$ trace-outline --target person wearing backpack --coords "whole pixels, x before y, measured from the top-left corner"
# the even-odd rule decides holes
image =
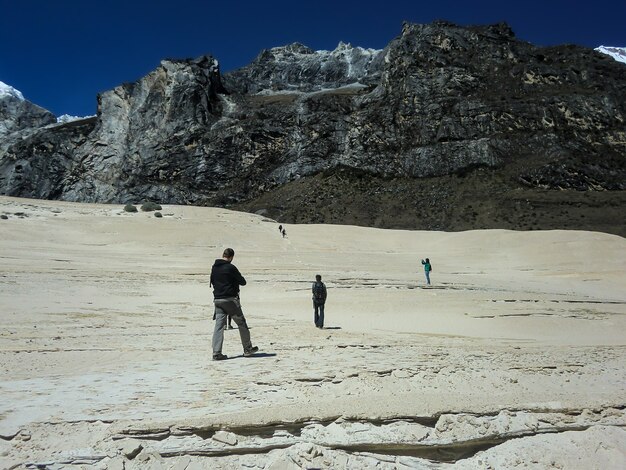
[[[421,262],[424,267],[425,274],[427,282],[427,286],[431,284],[430,279],[430,273],[432,270],[432,266],[430,262],[429,258],[424,259],[426,260],[422,259]]]
[[[316,277],[316,281],[312,285],[313,302],[314,310],[314,322],[316,327],[322,329],[324,324],[324,307],[327,296],[327,292],[325,284],[320,280],[322,279],[321,275],[317,274]]]

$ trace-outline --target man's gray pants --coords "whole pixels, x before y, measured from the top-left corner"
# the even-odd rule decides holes
[[[249,330],[241,308],[240,302],[238,298],[227,298],[223,299],[214,299],[215,311],[214,317],[215,321],[215,326],[212,339],[212,344],[213,354],[221,354],[222,350],[224,331],[229,314],[233,321],[237,324],[244,352],[250,350],[252,347]]]

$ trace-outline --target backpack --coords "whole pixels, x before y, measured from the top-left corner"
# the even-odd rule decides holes
[[[315,301],[324,301],[326,297],[326,289],[324,283],[319,283],[315,282],[313,288],[313,297]]]

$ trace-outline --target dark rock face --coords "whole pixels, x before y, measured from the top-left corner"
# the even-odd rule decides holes
[[[81,163],[75,160],[75,151],[86,142],[94,127],[96,119],[92,118],[84,120],[31,130],[28,135],[12,144],[0,160],[0,180],[9,190],[3,194],[23,197],[53,199],[64,199],[66,188],[81,180],[83,175]]]
[[[49,124],[56,123],[56,119],[54,115],[48,111],[22,98],[20,93],[18,97],[17,95],[6,93],[0,93],[0,157],[9,146],[40,127],[45,126]]]
[[[8,94],[4,94],[0,96],[0,139],[4,139],[11,134],[21,131],[41,127],[56,122],[55,116],[48,111],[26,100]]]
[[[135,202],[144,200],[229,206],[254,211],[265,209],[268,215],[286,221],[338,222],[409,228],[465,229],[470,228],[586,228],[626,234],[623,221],[599,221],[585,215],[621,200],[626,183],[626,66],[596,51],[574,46],[541,48],[516,40],[507,24],[464,28],[443,22],[427,25],[405,24],[401,35],[380,52],[341,44],[334,52],[313,51],[299,44],[264,51],[250,65],[221,77],[217,62],[211,57],[182,61],[163,61],[158,69],[134,84],[126,84],[99,96],[98,119],[45,129],[0,153],[0,191],[4,194],[95,202]],[[580,200],[581,219],[572,224],[559,215],[577,192],[595,194],[587,202]],[[466,217],[458,209],[475,200]]]
[[[28,152],[34,151],[38,153],[47,150],[49,144],[46,137],[37,150],[31,149],[30,145],[24,146],[24,142],[30,136],[39,132],[46,126],[56,123],[56,117],[50,112],[24,99],[20,93],[2,93],[0,97],[0,164],[7,169],[10,177],[6,183],[6,187],[11,187],[13,192],[17,194],[28,194],[23,192],[24,186],[29,187],[41,185],[43,194],[48,194],[50,183],[48,179],[51,175],[49,171],[42,171],[38,168],[31,170],[31,165],[37,167],[38,163],[33,159],[27,157],[19,161],[11,160],[10,156],[16,151],[20,153],[24,150]],[[51,163],[53,174],[64,173],[63,169],[57,168],[58,163],[55,158]],[[26,179],[22,180],[23,171],[28,175]],[[8,148],[13,150],[7,154]],[[7,155],[6,160],[2,155]],[[0,191],[5,188],[0,187]]]

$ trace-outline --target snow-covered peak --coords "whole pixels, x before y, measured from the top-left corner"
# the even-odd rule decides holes
[[[0,82],[0,97],[7,96],[12,96],[18,99],[23,100],[24,100],[22,93],[18,90],[8,85],[1,81]]]
[[[626,63],[626,47],[620,47],[599,46],[595,50],[605,54],[610,55],[614,59],[619,62]]]

